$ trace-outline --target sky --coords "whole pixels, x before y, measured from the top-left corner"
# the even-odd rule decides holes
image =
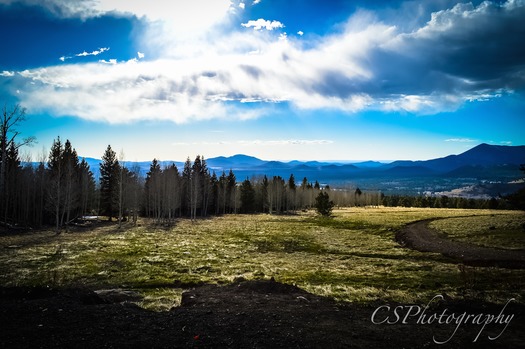
[[[69,139],[80,156],[100,158],[109,144],[128,161],[165,160],[182,161],[202,154],[205,158],[245,154],[268,160],[423,160],[461,153],[481,143],[500,145],[525,145],[525,0],[459,2],[444,0],[412,1],[347,0],[194,0],[190,1],[138,0],[0,0],[0,104],[8,107],[19,104],[26,109],[27,120],[17,127],[21,137],[35,136],[38,142],[21,153],[37,161],[47,154],[54,138]]]

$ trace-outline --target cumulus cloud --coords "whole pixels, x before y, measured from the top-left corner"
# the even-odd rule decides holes
[[[271,21],[260,18],[256,20],[250,20],[246,23],[242,23],[241,26],[248,28],[252,27],[255,30],[260,30],[264,28],[265,29],[270,31],[278,28],[282,28],[285,26],[280,22],[275,20]]]
[[[14,71],[7,71],[5,70],[0,73],[0,76],[5,77],[12,77],[16,74],[15,73]]]
[[[413,32],[400,34],[388,46],[404,60],[410,62],[415,69],[426,69],[425,76],[432,79],[435,84],[429,84],[429,88],[465,91],[479,91],[505,88],[511,90],[522,87],[525,80],[523,65],[525,58],[525,48],[522,41],[525,36],[525,27],[521,24],[525,16],[525,2],[520,0],[510,0],[502,4],[494,2],[486,1],[476,7],[471,3],[457,4],[451,8],[432,13],[429,21],[422,27]]]
[[[204,30],[224,19],[232,4],[229,0],[208,0],[174,1],[112,0],[18,0],[0,0],[0,4],[8,4],[18,3],[26,5],[43,7],[51,13],[59,17],[88,19],[105,15],[132,16],[152,22],[162,22],[169,23],[171,29],[180,33],[189,31],[193,32]]]
[[[467,101],[487,100],[525,87],[525,48],[522,44],[525,28],[521,23],[525,15],[525,2],[516,0],[500,4],[485,2],[478,6],[460,4],[428,15],[428,21],[413,30],[404,33],[399,27],[383,21],[371,12],[360,11],[351,16],[341,30],[306,43],[307,39],[287,38],[279,41],[279,34],[271,30],[284,27],[280,22],[261,19],[241,24],[250,30],[213,33],[194,41],[175,40],[165,32],[157,36],[162,54],[147,61],[136,59],[125,62],[107,61],[85,64],[71,64],[19,71],[12,84],[13,91],[20,90],[20,97],[26,107],[37,110],[41,109],[57,115],[73,115],[92,120],[102,120],[114,123],[150,119],[172,120],[179,123],[212,118],[232,118],[243,119],[259,117],[265,113],[264,106],[285,102],[298,109],[331,109],[353,113],[364,110],[403,111],[418,114],[430,114],[455,110]],[[255,103],[249,108],[242,107],[247,103]]]

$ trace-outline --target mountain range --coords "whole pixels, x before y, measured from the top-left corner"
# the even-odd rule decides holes
[[[301,181],[305,176],[310,181],[336,185],[360,185],[372,188],[385,190],[389,183],[409,183],[409,187],[420,189],[429,183],[435,183],[436,189],[450,188],[462,184],[471,185],[477,181],[506,182],[518,179],[524,176],[519,169],[520,164],[525,164],[525,146],[508,146],[490,145],[485,143],[474,147],[463,153],[430,160],[418,161],[411,161],[401,160],[385,163],[374,161],[367,161],[352,163],[309,161],[266,161],[250,156],[241,154],[228,157],[223,156],[206,159],[207,167],[219,176],[223,171],[233,170],[238,180],[264,175],[270,176],[280,176],[287,179],[293,173],[297,181]],[[143,174],[147,174],[151,162],[126,162],[126,167],[134,167],[138,166]],[[93,172],[97,177],[101,160],[97,159],[87,158]],[[181,171],[184,163],[175,161],[162,161],[160,166],[166,166],[174,162]]]

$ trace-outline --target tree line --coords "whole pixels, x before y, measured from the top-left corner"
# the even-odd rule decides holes
[[[507,198],[497,198],[493,197],[489,199],[479,199],[459,197],[439,196],[412,196],[390,195],[382,197],[382,205],[388,207],[408,207],[431,208],[450,208],[473,209],[513,209],[518,208]]]
[[[102,157],[98,184],[87,162],[80,158],[69,140],[55,139],[48,154],[43,154],[36,164],[29,159],[23,162],[19,154],[20,148],[35,141],[32,137],[20,140],[17,128],[25,119],[25,110],[16,105],[13,109],[3,108],[0,123],[0,223],[13,227],[18,225],[39,227],[45,225],[52,225],[59,231],[79,217],[90,215],[105,216],[119,221],[130,220],[136,223],[139,215],[151,218],[160,223],[172,221],[180,217],[196,218],[233,213],[266,213],[273,214],[292,213],[317,207],[319,212],[330,212],[332,206],[383,206],[470,208],[510,208],[511,201],[498,199],[478,200],[460,198],[434,197],[386,196],[376,191],[332,189],[317,182],[311,182],[305,177],[298,181],[292,173],[287,179],[280,176],[259,176],[239,180],[232,170],[218,174],[208,168],[205,157],[198,155],[193,162],[188,157],[181,170],[173,163],[162,168],[158,159],[153,159],[148,172],[143,176],[138,168],[127,168],[122,151],[118,156],[109,144]],[[523,193],[516,200],[523,202]]]

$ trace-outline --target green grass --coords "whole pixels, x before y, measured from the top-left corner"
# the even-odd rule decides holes
[[[144,222],[138,227],[128,227],[120,232],[115,226],[101,227],[91,231],[66,233],[58,236],[51,232],[39,232],[26,235],[0,237],[0,285],[9,286],[32,285],[62,287],[88,287],[92,288],[119,287],[134,289],[146,296],[141,306],[156,310],[166,310],[178,304],[182,290],[200,283],[229,283],[238,278],[251,279],[274,278],[278,281],[296,285],[310,292],[344,301],[366,302],[380,300],[422,304],[438,293],[460,298],[464,297],[503,303],[513,296],[524,303],[522,291],[525,287],[525,271],[488,268],[461,268],[439,254],[418,252],[400,247],[394,240],[395,231],[405,224],[415,220],[437,217],[456,217],[470,215],[483,215],[479,218],[506,221],[511,218],[523,217],[523,213],[475,210],[376,208],[335,209],[333,219],[319,218],[311,212],[288,216],[256,215],[230,215],[194,222],[180,219],[174,227],[159,229]]]
[[[451,239],[470,243],[482,246],[493,247],[508,249],[525,249],[525,214],[515,213],[513,214],[487,215],[483,216],[454,218],[435,221],[431,223],[431,227],[445,234]]]

